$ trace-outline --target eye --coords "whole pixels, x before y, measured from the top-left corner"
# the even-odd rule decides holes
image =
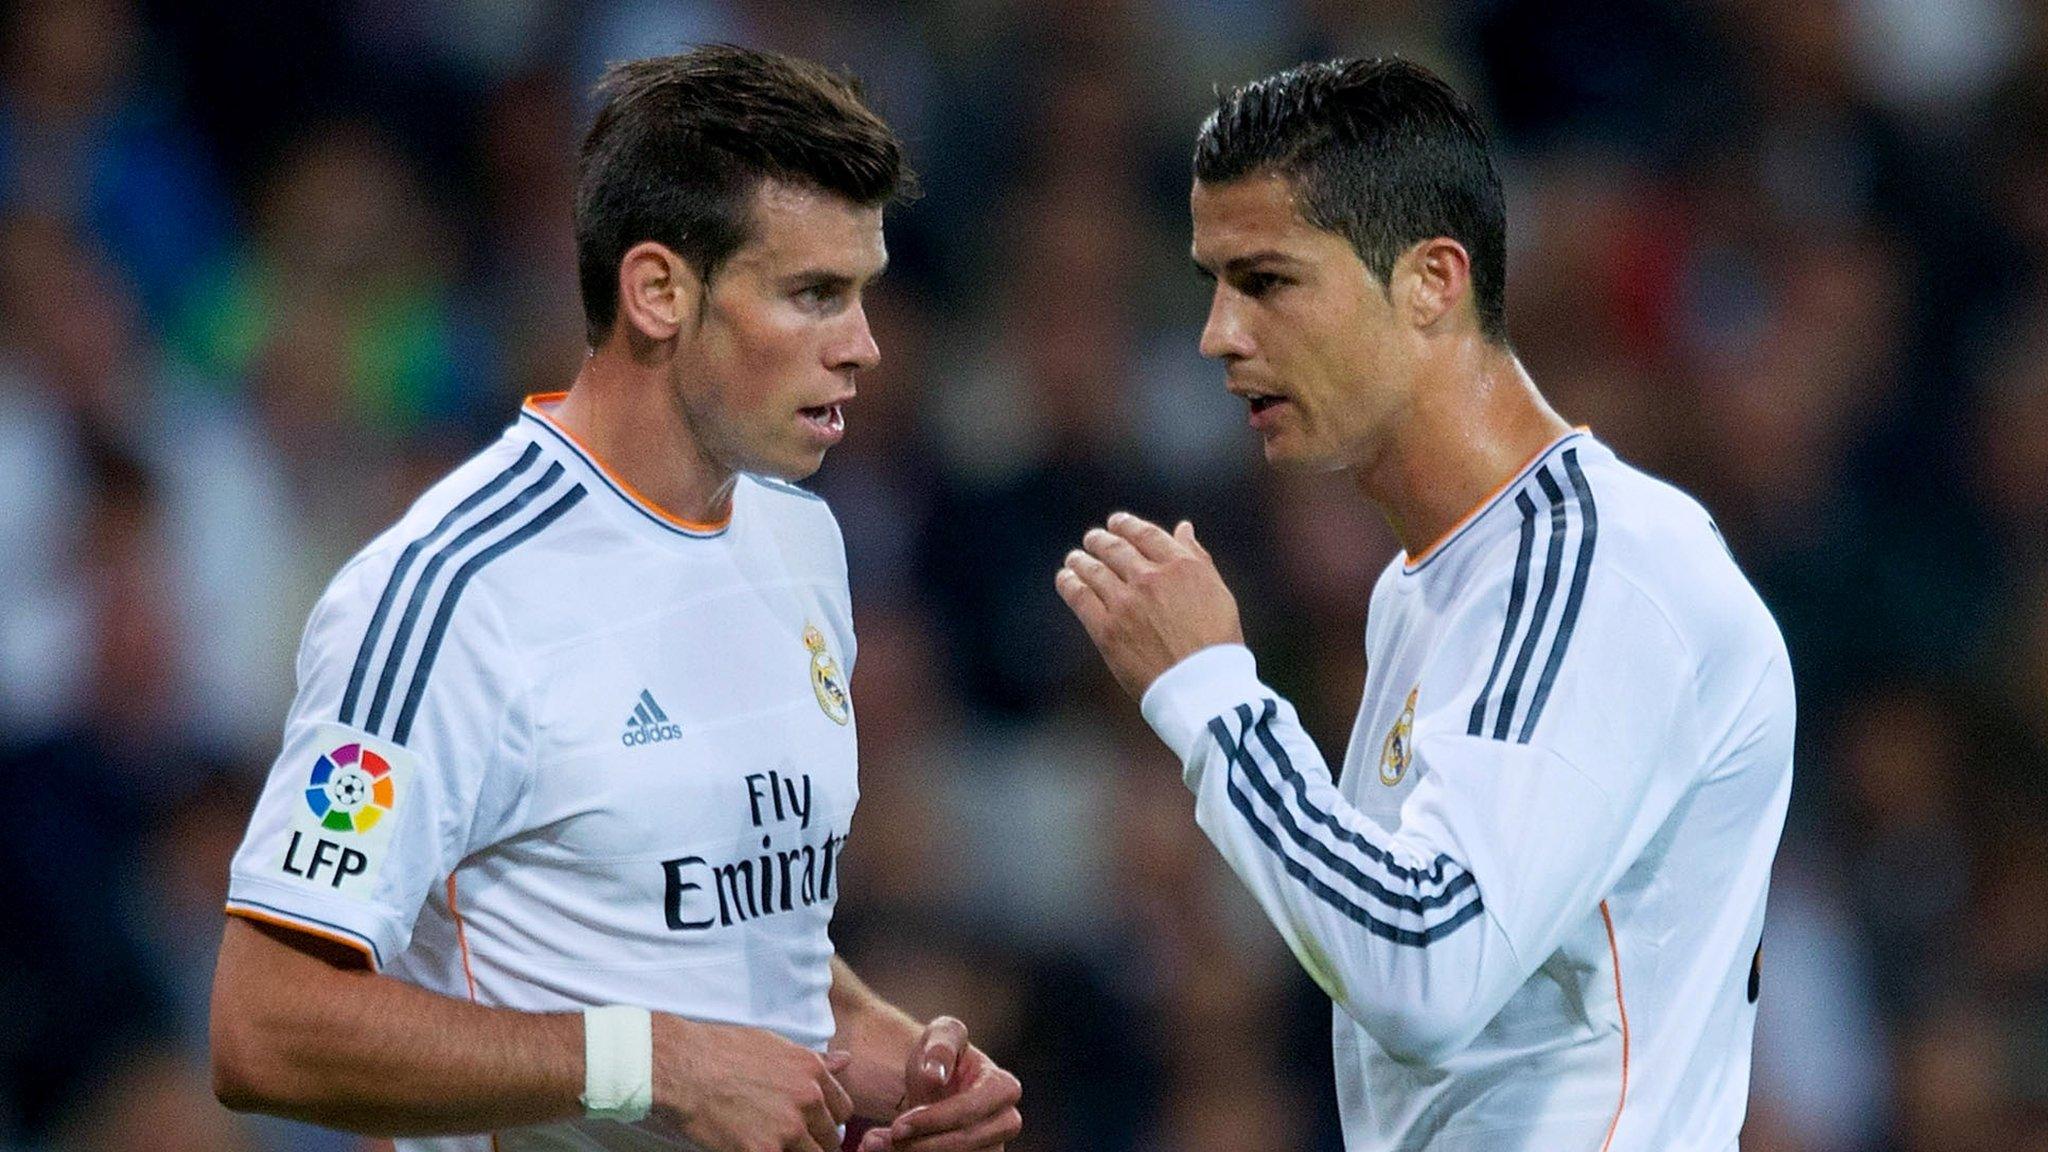
[[[1254,299],[1264,298],[1276,289],[1289,282],[1275,273],[1254,271],[1243,274],[1237,278],[1236,286],[1241,293]]]
[[[798,289],[793,296],[798,305],[808,310],[823,312],[835,311],[845,302],[849,286],[843,281],[829,280],[808,284]]]

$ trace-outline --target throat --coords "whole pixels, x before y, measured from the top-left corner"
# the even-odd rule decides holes
[[[1362,493],[1380,508],[1411,563],[1431,554],[1572,428],[1548,406],[1521,368],[1510,358],[1492,373],[1466,379],[1463,386],[1434,390],[1434,403],[1418,406],[1354,474]]]
[[[730,518],[737,477],[735,470],[721,465],[674,406],[654,388],[629,389],[596,385],[588,378],[592,365],[588,363],[566,396],[550,408],[540,408],[540,415],[566,434],[613,484],[665,520],[691,526],[720,525]]]

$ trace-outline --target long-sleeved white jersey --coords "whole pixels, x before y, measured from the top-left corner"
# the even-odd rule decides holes
[[[1347,1149],[1443,1152],[1722,1152],[1734,1148],[1745,1110],[1767,883],[1790,792],[1795,707],[1789,663],[1779,631],[1698,504],[1577,431],[1552,444],[1432,551],[1392,562],[1371,595],[1366,692],[1337,782],[1286,702],[1259,681],[1250,652],[1236,644],[1199,651],[1161,677],[1142,701],[1146,718],[1182,759],[1200,823],[1334,1004],[1334,1052]]]
[[[833,1035],[830,921],[858,794],[855,713],[847,685],[856,655],[842,537],[823,501],[770,479],[740,478],[728,522],[692,525],[645,501],[553,419],[556,396],[534,397],[502,438],[440,482],[338,574],[309,620],[281,750],[231,869],[227,911],[353,946],[382,971],[437,993],[495,1007],[550,1013],[613,1003],[764,1029],[821,1051]],[[483,1134],[399,1139],[398,1152],[572,1152],[693,1148],[643,1125],[584,1120]]]

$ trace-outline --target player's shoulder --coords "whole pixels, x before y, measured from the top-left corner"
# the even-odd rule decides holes
[[[1631,465],[1603,444],[1593,440],[1577,453],[1584,484],[1582,499],[1586,520],[1596,520],[1601,565],[1658,591],[1676,583],[1689,589],[1699,580],[1747,587],[1709,512],[1696,498],[1672,483]]]
[[[540,536],[584,498],[586,488],[530,438],[508,432],[424,490],[394,522],[365,545],[336,572],[316,608],[308,637],[324,619],[343,625],[343,635],[391,618],[400,624],[410,612],[418,629],[431,627],[436,606],[471,590],[494,562]]]
[[[795,484],[752,473],[741,473],[735,497],[735,514],[755,518],[784,543],[844,563],[844,543],[840,526],[828,503],[819,495]]]
[[[1688,645],[1696,649],[1777,636],[1777,628],[1705,506],[1688,492],[1619,458],[1609,447],[1594,441],[1581,448],[1576,458],[1583,477],[1582,514],[1595,540],[1589,578],[1610,585],[1612,595],[1639,597],[1665,618]]]
[[[391,562],[411,542],[432,530],[437,524],[464,507],[483,504],[502,493],[516,497],[516,482],[525,477],[529,482],[542,478],[548,463],[539,447],[527,438],[505,434],[462,462],[421,492],[398,518],[375,536],[348,562],[351,567]]]
[[[759,507],[773,514],[798,520],[836,523],[827,503],[822,496],[794,483],[754,473],[741,473],[739,479],[744,499],[749,499]]]

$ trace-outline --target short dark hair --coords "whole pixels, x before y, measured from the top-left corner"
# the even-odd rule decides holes
[[[1193,161],[1195,179],[1216,185],[1261,172],[1278,173],[1299,187],[1306,222],[1344,237],[1385,287],[1396,259],[1416,242],[1443,235],[1462,244],[1469,254],[1474,302],[1482,333],[1494,343],[1505,344],[1505,205],[1484,128],[1469,105],[1440,77],[1400,57],[1310,62],[1218,94],[1218,107],[1200,128]]]
[[[749,237],[751,199],[764,178],[817,188],[867,208],[910,196],[916,177],[904,163],[901,143],[886,123],[863,103],[859,81],[803,59],[718,43],[678,54],[612,64],[595,87],[602,104],[580,148],[575,205],[579,279],[590,342],[599,344],[617,319],[619,262],[634,244],[650,240],[670,247],[707,280]]]

